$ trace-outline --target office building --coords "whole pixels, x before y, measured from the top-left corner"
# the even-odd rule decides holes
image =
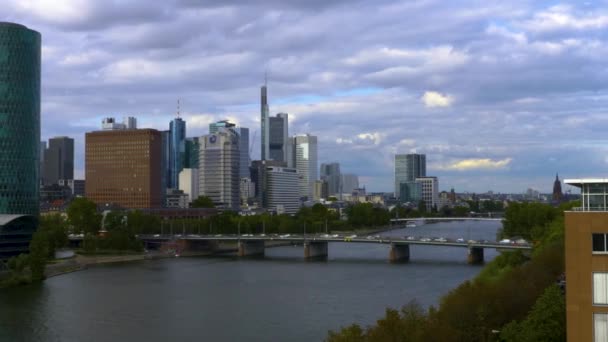
[[[313,199],[315,201],[319,201],[322,199],[328,199],[329,196],[328,191],[328,185],[327,181],[323,180],[316,180],[315,183]]]
[[[184,168],[198,169],[199,165],[198,166],[199,150],[199,137],[194,137],[192,138],[185,138],[185,143]]]
[[[230,128],[235,129],[236,125],[233,123],[229,122],[229,120],[222,120],[217,122],[209,124],[209,133],[212,134],[216,133],[222,128]]]
[[[299,175],[299,189],[301,198],[305,200],[312,200],[314,192],[314,183],[318,178],[317,149],[317,137],[307,134],[305,135],[297,135],[292,138],[293,154],[294,159],[293,164]]]
[[[400,199],[400,184],[404,182],[408,182],[415,181],[419,177],[426,177],[426,155],[422,154],[399,154],[395,156],[395,197]]]
[[[255,194],[255,185],[251,180],[249,177],[242,177],[240,180],[240,196],[241,206],[248,204],[249,200],[249,199],[254,198]]]
[[[359,188],[359,185],[358,176],[354,174],[343,174],[341,175],[341,179],[342,193],[344,193],[351,194],[354,190],[355,189]]]
[[[166,203],[165,197],[167,192],[167,189],[170,188],[170,156],[171,152],[170,149],[170,145],[171,135],[169,130],[165,130],[160,132],[161,136],[161,183],[160,187],[161,195],[161,203]]]
[[[5,214],[32,215],[37,216],[39,212],[39,182],[40,116],[40,99],[41,37],[39,33],[19,24],[0,22],[0,133],[2,144],[0,150],[0,215]],[[4,238],[0,229],[0,241]],[[24,245],[27,251],[28,240]],[[0,219],[0,227],[2,226],[2,219]]]
[[[398,200],[402,203],[408,203],[412,204],[417,205],[422,198],[422,183],[417,181],[408,181],[404,182],[400,182],[400,186],[399,196]]]
[[[267,88],[266,83],[261,88],[261,160],[265,160],[270,159],[269,146],[269,109],[267,95]]]
[[[299,177],[296,169],[276,166],[267,166],[265,172],[266,178],[267,200],[267,204],[266,208],[271,212],[278,214],[294,214],[300,209],[300,196],[298,188],[293,185],[297,184]]]
[[[168,181],[167,188],[178,189],[178,184],[179,173],[184,168],[184,164],[186,129],[186,122],[179,117],[177,117],[170,122],[169,159]]]
[[[438,209],[439,202],[438,195],[438,181],[437,177],[430,176],[428,177],[418,177],[415,181],[420,184],[420,199],[424,201],[425,205],[427,211],[431,211],[431,209],[436,208]]]
[[[240,202],[239,193],[240,181],[239,172],[240,154],[238,140],[238,134],[232,130],[226,129],[221,129],[217,133],[205,135],[199,139],[200,148],[199,161],[199,195],[209,197],[214,203],[218,209],[238,211]]]
[[[254,186],[254,192],[252,196],[260,207],[264,208],[268,208],[267,195],[267,185],[266,168],[273,166],[280,167],[284,167],[287,165],[283,162],[268,160],[256,160],[252,161],[250,169],[251,181]],[[298,187],[298,182],[292,185],[296,190]]]
[[[55,137],[50,139],[49,140],[48,147],[44,154],[44,167],[43,184],[48,185],[57,184],[60,179],[74,179],[74,139],[67,137]]]
[[[342,193],[341,181],[340,164],[335,162],[333,163],[325,164],[321,164],[320,171],[320,179],[327,182],[328,192],[329,196],[335,196]]]
[[[68,187],[70,190],[72,198],[73,197],[81,197],[85,196],[85,180],[69,179],[61,179],[58,181],[58,185]]]
[[[249,168],[251,163],[250,155],[249,138],[249,129],[244,127],[237,127],[236,130],[239,136],[240,165],[240,169],[239,173],[241,178],[249,178],[250,176]]]
[[[188,203],[192,203],[198,197],[199,191],[199,174],[198,169],[194,168],[183,168],[179,175],[179,190],[183,191],[183,193],[187,195],[187,199]]]
[[[39,147],[39,183],[41,186],[44,185],[44,157],[47,146],[47,142],[45,141],[41,141]]]
[[[113,130],[89,132],[85,134],[85,151],[86,197],[98,204],[106,204],[113,203],[125,208],[153,208],[160,207],[162,198],[161,189],[161,155],[162,139],[161,132],[151,129],[138,129],[134,130]]]
[[[287,162],[288,154],[287,150],[289,137],[288,132],[288,114],[284,113],[280,113],[273,117],[269,117],[269,151],[270,159],[277,161]]]
[[[563,182],[581,189],[581,207],[565,212],[565,265],[566,287],[566,325],[567,341],[586,342],[608,340],[608,265],[606,261],[608,256],[608,204],[606,200],[608,196],[608,179],[567,179]]]
[[[133,129],[137,129],[137,121],[135,117],[124,117],[122,123],[118,122],[114,117],[107,117],[102,120],[102,127],[101,125],[102,130],[118,130]]]
[[[184,209],[189,207],[189,196],[181,190],[175,189],[167,189],[167,192],[165,196],[165,203],[164,207],[167,208],[184,208]]]

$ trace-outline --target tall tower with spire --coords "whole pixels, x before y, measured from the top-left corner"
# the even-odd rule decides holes
[[[264,85],[261,88],[261,160],[266,160],[270,158],[269,147],[269,110],[267,96],[267,75],[265,75]]]
[[[560,182],[557,172],[556,174],[556,178],[554,182],[553,188],[552,201],[555,203],[559,203],[563,200],[563,195],[561,187],[561,180]]]
[[[186,130],[186,123],[180,116],[180,103],[178,99],[176,116],[170,123],[169,136],[170,134],[169,149],[168,181],[167,188],[178,188],[179,172],[181,172],[184,167],[185,144]]]

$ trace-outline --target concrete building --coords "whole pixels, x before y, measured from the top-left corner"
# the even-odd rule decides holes
[[[254,185],[254,192],[253,197],[257,203],[259,207],[268,209],[268,189],[266,172],[267,168],[273,166],[280,167],[284,167],[287,165],[283,162],[268,160],[256,160],[251,163],[250,171],[251,175],[251,181]],[[298,181],[291,186],[298,189]]]
[[[168,181],[167,188],[177,189],[178,187],[179,172],[184,168],[185,147],[186,131],[186,123],[178,116],[170,122],[169,159]]]
[[[161,183],[160,187],[161,191],[161,203],[164,205],[166,202],[165,198],[167,191],[170,186],[171,181],[170,180],[170,145],[171,135],[169,130],[160,131],[161,137]]]
[[[566,286],[566,323],[567,341],[585,342],[598,341],[608,341],[608,265],[607,261],[608,253],[608,179],[567,179],[563,182],[581,189],[581,207],[565,212],[565,264]]]
[[[327,181],[323,180],[316,180],[315,183],[313,199],[315,201],[319,201],[322,199],[328,199],[329,195],[328,189],[328,185]]]
[[[45,141],[41,141],[39,147],[39,183],[41,186],[44,185],[44,158],[45,152],[47,148],[47,142]]]
[[[235,129],[236,125],[233,123],[229,122],[229,120],[222,120],[212,123],[209,124],[209,134],[213,134],[217,133],[220,129],[224,128],[228,128]]]
[[[203,136],[199,139],[200,150],[199,159],[199,195],[209,197],[215,204],[218,209],[238,211],[240,200],[239,193],[240,181],[239,172],[240,154],[238,142],[239,138],[237,133],[229,129],[221,129],[216,133]]]
[[[43,184],[48,185],[57,184],[60,179],[74,179],[74,139],[63,136],[49,139],[48,147],[44,154],[44,167]]]
[[[40,120],[40,81],[41,59],[41,37],[39,33],[19,24],[0,22],[0,133],[2,144],[0,150],[0,215],[5,214],[30,215],[37,216],[39,212],[39,178]],[[28,239],[25,243],[25,250],[27,250]],[[0,223],[7,222],[0,219]]]
[[[237,127],[236,131],[239,136],[240,165],[240,169],[239,174],[240,178],[249,178],[250,174],[249,169],[251,162],[249,151],[249,129],[244,127]]]
[[[249,200],[250,199],[255,197],[255,185],[251,180],[251,178],[247,177],[242,177],[240,180],[240,196],[241,206],[248,204]]]
[[[107,117],[102,120],[101,130],[116,130],[133,129],[137,129],[137,119],[134,117],[124,117],[122,123],[118,122],[114,117]]]
[[[283,167],[270,166],[266,168],[267,208],[268,210],[277,214],[294,214],[299,210],[300,204],[300,195],[297,187],[293,186],[297,183],[299,177],[296,169]]]
[[[305,200],[310,200],[313,198],[314,190],[314,183],[318,178],[317,144],[317,137],[309,134],[304,135],[297,135],[292,138],[293,154],[294,159],[293,164],[299,175],[299,189],[301,198]]]
[[[167,189],[167,193],[165,197],[165,203],[164,208],[188,208],[190,203],[189,198],[190,196],[186,194],[181,190],[175,189]]]
[[[269,117],[269,151],[270,159],[283,162],[287,162],[288,154],[288,141],[289,137],[288,132],[288,114],[284,113],[280,113],[273,117]]]
[[[162,137],[159,131],[152,129],[136,129],[134,130],[113,130],[89,132],[85,134],[85,151],[86,197],[98,204],[103,205],[109,203],[117,204],[125,208],[155,208],[161,206],[161,151]]]
[[[358,176],[354,174],[341,174],[341,179],[342,193],[346,193],[348,194],[352,193],[355,189],[359,188],[359,185]]]
[[[437,177],[431,176],[427,177],[420,177],[416,178],[416,182],[420,184],[421,188],[421,198],[425,203],[427,212],[428,211],[435,207],[438,209],[439,204],[438,193],[438,181]]]
[[[269,144],[269,109],[267,95],[267,88],[266,83],[261,88],[261,120],[260,118],[261,126],[261,160],[265,160],[270,159]]]
[[[192,203],[198,197],[199,191],[199,174],[198,169],[194,168],[184,168],[179,175],[179,190],[183,191],[183,193],[187,195],[187,199],[188,203]]]
[[[80,197],[85,196],[86,187],[85,186],[85,180],[67,179],[60,179],[57,183],[61,186],[67,186],[71,191],[71,195],[74,197]]]
[[[410,182],[415,180],[420,177],[426,177],[426,155],[422,154],[397,154],[395,157],[395,197],[400,199],[400,184],[404,182]]]
[[[328,192],[329,196],[335,196],[342,193],[341,178],[340,168],[340,164],[336,162],[331,163],[325,163],[321,164],[320,171],[320,179],[327,182]]]

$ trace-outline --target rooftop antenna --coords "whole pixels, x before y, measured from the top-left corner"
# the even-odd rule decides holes
[[[177,118],[181,117],[180,116],[180,99],[177,99]]]
[[[267,70],[265,70],[264,81],[264,86],[267,86]]]

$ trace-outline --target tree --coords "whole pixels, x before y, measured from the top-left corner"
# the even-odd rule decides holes
[[[30,243],[30,248],[29,261],[32,278],[33,281],[40,281],[44,279],[44,272],[45,270],[49,247],[49,237],[47,232],[43,231],[39,231],[34,234]]]
[[[40,218],[40,222],[39,226],[38,231],[45,232],[48,239],[48,258],[54,258],[56,249],[64,247],[68,244],[69,241],[67,231],[67,225],[64,219],[61,215],[57,214],[52,214],[54,215],[43,216]]]
[[[209,197],[205,196],[200,196],[192,202],[190,206],[193,208],[215,208],[215,204],[213,202]]]
[[[85,198],[75,198],[67,209],[68,220],[75,232],[80,232],[96,234],[100,228],[101,220],[101,215],[97,212],[97,208],[95,203]]]

